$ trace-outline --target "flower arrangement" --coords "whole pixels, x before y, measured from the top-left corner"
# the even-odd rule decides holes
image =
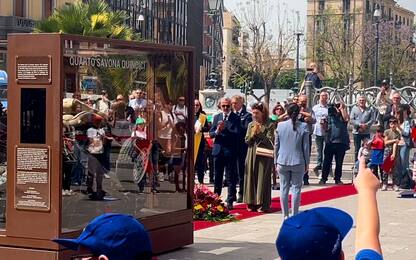
[[[205,220],[209,221],[222,222],[231,221],[235,220],[235,216],[231,214],[220,197],[215,193],[209,190],[206,186],[202,185],[195,185],[194,191],[193,212],[193,220]]]

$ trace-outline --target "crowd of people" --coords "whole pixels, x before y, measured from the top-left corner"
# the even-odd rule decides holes
[[[121,94],[111,103],[105,90],[100,99],[91,106],[105,116],[95,116],[89,125],[75,128],[75,133],[77,161],[73,167],[64,167],[63,195],[71,195],[71,183],[87,183],[87,193],[94,199],[101,199],[105,194],[102,188],[102,179],[109,178],[111,145],[115,138],[135,138],[133,158],[146,151],[149,159],[141,176],[135,178],[138,184],[139,192],[143,192],[145,184],[151,185],[153,192],[158,192],[159,182],[169,178],[175,185],[175,190],[180,192],[187,190],[186,169],[189,161],[193,160],[197,182],[213,184],[215,193],[221,195],[223,187],[228,187],[227,205],[231,210],[234,203],[246,202],[247,210],[266,212],[270,210],[272,188],[280,188],[285,216],[289,216],[288,195],[291,188],[294,199],[292,213],[297,214],[300,199],[301,187],[309,184],[309,171],[310,157],[314,141],[317,157],[313,173],[320,178],[319,185],[325,185],[332,174],[336,185],[342,185],[343,162],[347,151],[354,145],[354,159],[357,163],[360,155],[365,155],[370,168],[380,180],[382,191],[389,189],[389,177],[394,190],[413,188],[409,163],[410,151],[414,144],[412,135],[414,123],[411,118],[411,106],[402,103],[400,93],[392,91],[384,81],[376,100],[376,109],[369,107],[365,96],[358,97],[356,105],[349,110],[342,101],[330,102],[328,93],[322,90],[319,94],[319,102],[310,109],[306,95],[295,96],[290,102],[276,104],[270,114],[267,105],[261,102],[245,106],[244,98],[238,95],[219,100],[218,111],[211,120],[203,110],[201,102],[196,98],[193,103],[195,113],[192,119],[184,96],[179,96],[174,103],[166,102],[162,95],[156,95],[154,100],[147,99],[144,91],[139,90],[133,91],[127,102]],[[188,158],[188,144],[190,135],[194,137],[194,158]],[[187,133],[188,120],[194,121],[194,134]],[[127,133],[121,136],[111,133],[124,128]],[[204,179],[208,171],[210,180]],[[352,143],[349,132],[352,127]],[[95,179],[96,189],[92,190]]]
[[[252,104],[247,111],[241,96],[221,99],[218,105],[219,111],[214,117],[207,139],[213,139],[212,150],[208,150],[207,157],[212,157],[214,172],[209,181],[214,183],[214,191],[220,196],[223,186],[228,186],[227,206],[232,209],[235,202],[243,202],[247,204],[247,210],[266,212],[270,209],[272,183],[276,182],[275,176],[279,176],[282,208],[285,216],[289,217],[288,200],[289,189],[292,188],[292,213],[296,215],[299,206],[301,187],[309,184],[309,167],[312,143],[314,139],[317,156],[316,165],[312,171],[320,178],[319,185],[325,185],[328,181],[328,176],[333,175],[335,185],[343,185],[342,179],[343,170],[344,157],[353,144],[354,149],[354,159],[358,165],[359,156],[364,155],[371,170],[380,181],[380,187],[383,192],[390,189],[397,191],[414,188],[410,166],[410,149],[414,147],[415,132],[411,116],[411,107],[407,104],[402,104],[400,93],[388,91],[387,86],[384,81],[377,99],[379,106],[374,108],[368,107],[366,96],[359,96],[356,104],[349,110],[342,101],[329,102],[329,93],[322,90],[319,94],[319,102],[309,110],[307,95],[297,96],[285,105],[278,103],[269,115],[266,105],[260,102]],[[204,160],[197,160],[198,182],[203,184],[203,168],[211,166]],[[350,169],[356,174],[358,166]],[[332,164],[335,164],[335,169],[332,173]],[[349,140],[351,130],[353,140]],[[199,156],[204,156],[199,149]],[[202,167],[199,163],[206,164]]]
[[[114,172],[111,160],[116,161],[124,155],[134,165],[132,171],[133,180],[137,183],[139,193],[144,193],[145,186],[150,186],[152,192],[159,192],[160,181],[167,179],[174,183],[175,191],[182,192],[187,190],[186,177],[188,138],[187,130],[188,112],[184,96],[179,96],[174,104],[166,101],[162,94],[157,94],[153,100],[147,99],[145,90],[133,90],[127,101],[122,95],[118,95],[114,101],[110,101],[106,91],[102,91],[100,98],[94,101],[90,99],[82,100],[80,94],[75,93],[73,97],[77,101],[70,104],[76,104],[76,117],[87,117],[86,122],[64,127],[64,142],[63,171],[64,175],[62,195],[67,196],[72,195],[71,185],[86,185],[89,197],[94,200],[101,200],[107,195],[103,188],[103,180],[111,178],[110,173]],[[115,142],[122,146],[115,159],[111,159],[113,146]],[[206,118],[200,123],[200,133],[207,131]],[[83,114],[82,107],[92,112]],[[200,142],[202,147],[206,142]]]

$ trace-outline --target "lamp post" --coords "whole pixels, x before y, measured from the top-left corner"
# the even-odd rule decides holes
[[[295,88],[298,89],[299,87],[299,69],[300,71],[299,65],[300,47],[300,37],[304,35],[304,34],[300,32],[296,32],[298,33],[295,33],[297,41],[297,45],[296,62],[296,73]]]
[[[141,35],[142,38],[143,36],[143,29],[142,22],[146,21],[145,20],[145,16],[143,14],[143,10],[145,7],[143,2],[141,1],[143,0],[136,0],[134,4],[133,2],[131,5],[133,13],[133,14],[129,16],[133,19],[132,20],[131,25],[134,29],[139,31]]]
[[[212,40],[211,45],[212,43],[211,67],[211,71],[215,73],[216,67],[216,52],[215,39],[216,25],[220,10],[218,9],[219,7],[219,0],[208,0],[209,8],[208,14],[212,19],[212,30],[211,37],[212,35]]]
[[[377,4],[373,15],[375,19],[376,23],[376,34],[375,39],[376,43],[375,60],[374,82],[374,86],[377,86],[378,77],[379,55],[379,44],[380,38],[379,31],[379,27],[382,14],[381,11],[380,6]]]

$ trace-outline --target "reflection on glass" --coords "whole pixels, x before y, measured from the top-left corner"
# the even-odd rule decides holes
[[[20,127],[20,142],[23,143],[40,144],[44,144],[46,139],[46,89],[21,89],[21,99],[20,106],[21,104]]]
[[[106,212],[118,212],[130,214],[140,218],[180,210],[187,208],[187,169],[188,159],[186,151],[189,139],[186,128],[188,117],[186,90],[188,86],[188,68],[187,55],[180,53],[170,53],[158,55],[123,49],[109,45],[99,46],[93,43],[79,42],[72,42],[65,51],[65,90],[75,90],[65,93],[63,123],[63,152],[63,231],[81,229],[94,217]]]
[[[0,71],[0,229],[4,229],[6,220],[5,216],[6,210],[6,196],[7,166],[7,104],[7,78],[5,72]],[[1,62],[2,53],[0,53],[0,70],[2,69]]]

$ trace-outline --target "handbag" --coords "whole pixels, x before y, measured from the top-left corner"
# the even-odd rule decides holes
[[[256,143],[256,148],[255,152],[257,156],[260,156],[269,158],[273,158],[274,156],[274,149],[270,149],[262,147],[258,147],[259,142],[257,145]],[[274,147],[273,143],[272,143],[269,138],[268,140],[271,144]]]
[[[256,155],[259,156],[270,158],[273,158],[274,154],[274,150],[260,147],[256,147]]]

